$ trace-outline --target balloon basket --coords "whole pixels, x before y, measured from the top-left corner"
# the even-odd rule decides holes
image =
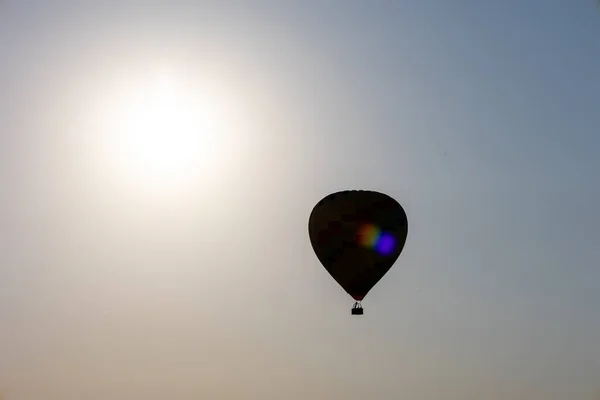
[[[362,305],[358,302],[356,302],[351,310],[351,315],[363,315],[363,310]]]

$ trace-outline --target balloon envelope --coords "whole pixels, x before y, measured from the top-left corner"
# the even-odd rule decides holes
[[[309,238],[317,257],[325,268],[344,290],[357,301],[361,301],[374,286],[389,270],[402,252],[408,234],[408,223],[406,213],[400,204],[388,195],[374,191],[352,190],[334,193],[327,196],[314,206],[309,219]]]

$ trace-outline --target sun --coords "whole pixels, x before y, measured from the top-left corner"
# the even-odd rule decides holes
[[[165,211],[166,214],[215,201],[217,205],[230,186],[236,182],[252,152],[256,120],[254,114],[252,88],[223,69],[192,68],[188,65],[149,58],[144,61],[122,62],[101,70],[84,82],[87,95],[75,108],[77,116],[73,130],[75,171],[92,200],[107,209],[131,210],[130,215],[142,215],[147,210],[154,213]]]
[[[212,101],[207,93],[201,93],[185,85],[170,74],[163,72],[139,81],[135,84],[130,83],[125,90],[113,96],[112,107],[103,119],[109,123],[105,128],[102,140],[106,161],[112,165],[116,175],[123,183],[140,191],[156,193],[167,193],[179,190],[196,182],[210,170],[218,168],[216,161],[222,156],[225,143],[224,118],[217,105],[218,101]]]
[[[115,150],[118,160],[129,173],[135,175],[135,179],[159,185],[166,185],[190,178],[195,170],[209,164],[208,159],[214,152],[214,143],[219,133],[208,104],[202,104],[200,100],[187,93],[172,80],[163,76],[127,98],[117,119]]]

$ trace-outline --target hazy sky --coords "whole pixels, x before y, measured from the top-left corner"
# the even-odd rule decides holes
[[[7,400],[200,399],[295,399],[536,400],[592,399],[600,394],[600,212],[600,10],[593,0],[426,1],[166,2],[161,6],[103,2],[7,1],[0,4],[0,390]],[[326,194],[343,189],[376,189],[391,195],[406,207],[410,236],[396,265],[364,300],[365,316],[350,317],[351,299],[318,264],[307,237],[307,220],[313,205]],[[221,109],[215,128],[202,131],[203,143],[221,143],[179,184],[153,175],[141,178],[127,158],[117,162],[118,142],[110,112],[129,102],[125,94],[153,84],[156,71],[168,70],[189,94]]]

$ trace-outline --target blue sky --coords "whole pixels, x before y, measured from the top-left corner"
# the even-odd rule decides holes
[[[0,9],[0,388],[6,399],[206,398],[223,399],[303,398],[356,399],[591,399],[600,394],[600,269],[600,215],[595,206],[600,203],[600,8],[592,1],[457,1],[416,1],[245,2],[171,3],[160,6],[119,3],[89,6],[72,2],[4,1]],[[99,134],[92,110],[97,102],[119,101],[111,90],[166,64],[190,82],[203,77],[241,110],[224,118],[239,123],[228,131],[233,138],[218,167],[208,167],[181,197],[152,198],[117,182],[122,171],[107,163],[101,180],[91,164]],[[396,265],[365,299],[365,317],[350,318],[351,300],[320,267],[307,238],[307,219],[313,205],[326,194],[349,187],[387,192],[406,207],[410,236]]]

